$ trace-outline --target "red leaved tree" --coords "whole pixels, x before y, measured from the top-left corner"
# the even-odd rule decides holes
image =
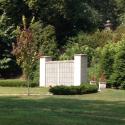
[[[29,94],[30,79],[33,69],[33,67],[35,63],[40,55],[39,53],[38,55],[38,51],[37,42],[36,44],[33,40],[32,32],[29,27],[27,29],[26,24],[26,19],[24,15],[22,18],[23,24],[23,28],[18,30],[19,32],[18,36],[17,34],[17,39],[16,43],[13,44],[13,49],[12,53],[15,55],[17,62],[21,67],[26,80],[28,81],[28,96]]]

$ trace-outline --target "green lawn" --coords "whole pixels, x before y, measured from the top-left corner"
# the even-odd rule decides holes
[[[37,88],[38,92],[45,91],[39,96],[29,96],[31,97],[23,96],[11,96],[9,97],[5,96],[1,96],[0,99],[0,125],[124,125],[125,123],[125,91],[123,90],[106,90],[99,93],[94,94],[70,96],[47,96],[43,94],[47,93],[47,89],[43,89]],[[4,91],[8,89],[10,88],[4,88]],[[23,88],[20,88],[20,92],[18,93],[20,93]],[[2,88],[0,88],[0,91],[2,91]],[[19,90],[19,89],[17,89],[17,94]],[[34,91],[36,91],[35,89],[34,87]]]
[[[17,95],[15,94],[20,95],[18,94],[23,95],[27,94],[27,88],[25,87],[0,87],[0,95]],[[37,94],[41,95],[49,93],[48,92],[48,88],[39,88],[35,87],[37,88],[30,88],[30,93],[33,94]]]

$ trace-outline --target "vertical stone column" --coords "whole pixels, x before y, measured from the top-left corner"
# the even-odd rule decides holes
[[[46,62],[51,61],[52,61],[52,58],[49,56],[44,56],[40,58],[40,79],[39,86],[41,87],[45,87],[46,85]]]
[[[85,54],[77,54],[75,55],[74,56],[74,86],[78,86],[82,83],[86,83],[87,81],[87,55]]]

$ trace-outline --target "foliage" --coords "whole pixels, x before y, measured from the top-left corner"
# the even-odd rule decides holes
[[[67,41],[67,44],[69,44],[68,46],[70,47],[70,45],[76,43],[77,43],[81,46],[87,45],[92,48],[96,48],[98,43],[98,41],[94,41],[92,37],[94,34],[90,34],[92,35],[82,32],[79,32],[76,36],[70,37],[69,38]],[[70,43],[71,43],[72,44],[70,44]]]
[[[118,88],[123,87],[124,89],[124,62],[125,64],[124,56],[125,52],[124,54],[125,43],[124,40],[125,38],[123,34],[121,38],[122,39],[121,41],[117,41],[116,43],[111,42],[106,45],[102,48],[100,49],[99,54],[100,55],[99,58],[100,60],[98,62],[100,66],[100,72],[104,72],[105,75],[108,83],[108,87],[112,87],[111,86]]]
[[[118,19],[117,21],[120,11],[119,13],[120,7],[119,5],[118,7],[118,2],[117,1],[119,0],[115,1],[117,0],[103,0],[105,1],[100,0],[87,0],[90,2],[91,1],[91,3],[96,9],[96,11],[97,9],[100,15],[100,17],[102,21],[103,24],[104,22],[104,21],[108,20],[108,19],[112,21],[114,25],[117,25],[118,21]]]
[[[31,12],[28,7],[25,3],[24,0],[0,0],[0,11],[1,13],[5,12],[7,16],[8,16],[10,20],[9,19],[11,25],[12,24],[16,24],[17,25],[21,23],[22,14],[23,15],[29,16],[28,17],[29,21],[32,17]]]
[[[104,30],[100,31],[97,31],[90,35],[91,36],[91,40],[93,44],[92,45],[94,48],[101,47],[102,47],[108,43],[109,42],[113,41],[114,36],[112,31],[109,31]],[[95,46],[96,47],[94,47],[94,46]]]
[[[86,28],[87,31],[87,27],[90,28],[89,25],[95,24],[99,18],[98,19],[98,15],[97,11],[88,4],[88,1],[84,1],[84,3],[82,0],[78,0],[77,3],[75,0],[69,1],[71,0],[51,0],[53,1],[45,0],[47,1],[39,0],[27,0],[26,2],[30,8],[31,8],[34,13],[37,13],[37,16],[41,18],[40,19],[45,21],[49,23],[54,25],[57,29],[58,31],[67,29],[69,31],[68,29],[70,28],[70,31],[75,25],[75,28],[80,28],[80,24],[81,26],[81,28]],[[66,24],[68,24],[67,26],[66,28]],[[58,21],[62,20],[61,21],[61,22]],[[60,28],[62,29],[59,29]]]
[[[125,91],[125,82],[122,82],[121,85],[121,89],[124,89]]]
[[[77,2],[74,0],[51,0],[53,1],[45,0],[47,1],[41,0],[22,0],[18,1],[14,0],[3,0],[1,1],[0,2],[0,8],[2,12],[5,11],[12,21],[12,17],[13,17],[13,21],[17,24],[20,23],[21,17],[24,13],[28,18],[29,21],[33,15],[38,19],[36,20],[43,21],[43,23],[45,23],[50,24],[54,26],[57,32],[56,32],[58,37],[58,34],[61,38],[62,34],[64,34],[63,36],[70,34],[73,34],[70,32],[75,31],[79,31],[81,30],[86,31],[90,29],[94,30],[94,27],[98,28],[97,27],[99,23],[103,24],[106,21],[104,20],[111,19],[114,23],[118,14],[117,9],[117,7],[122,8],[124,3],[123,2],[119,2],[115,0],[107,0],[103,1],[97,0],[99,1],[91,0],[84,0],[86,1],[78,0]],[[17,12],[19,16],[14,16],[17,15]],[[20,5],[20,7],[17,6]]]
[[[43,23],[39,22],[36,22],[32,24],[30,28],[31,28],[33,37],[33,41],[38,44],[37,45],[37,46],[40,52],[44,55],[48,56],[52,56],[53,58],[57,58],[58,51],[57,46],[56,36],[54,27],[50,25],[45,26]]]
[[[14,27],[11,23],[10,25],[9,19],[6,15],[6,13],[3,13],[0,19],[0,77],[6,78],[11,77],[13,77],[17,75],[17,73],[18,75],[20,71],[15,59],[11,53],[12,47],[11,43],[14,39],[13,33]]]
[[[69,43],[66,47],[65,53],[60,56],[61,61],[62,60],[66,60],[73,59],[75,53],[76,54],[87,54],[88,58],[88,64],[90,67],[90,63],[92,59],[92,57],[94,54],[94,49],[86,45],[82,46],[79,45],[81,44],[75,43]]]
[[[120,41],[122,41],[122,40],[125,36],[125,25],[121,25],[117,27],[117,28],[113,33],[113,40],[112,41],[116,43]]]
[[[91,65],[91,67],[89,69],[89,75],[90,77],[94,75],[98,79],[100,75],[101,71],[102,72],[105,74],[108,84],[108,86],[112,86],[113,82],[112,84],[111,78],[110,78],[112,74],[114,71],[113,65],[114,65],[115,60],[116,56],[115,58],[116,53],[120,52],[122,50],[120,49],[123,43],[122,42],[125,37],[125,30],[124,26],[119,26],[115,31],[111,32],[103,31],[99,33],[97,32],[93,34],[95,35],[92,35],[93,41],[95,37],[96,38],[98,42],[97,42],[98,44],[100,40],[101,40],[103,44],[97,45],[100,46],[96,48],[95,53],[92,60]],[[98,34],[97,36],[94,34]]]
[[[15,52],[18,56],[18,64],[22,64],[22,70],[27,74],[32,73],[29,75],[36,81],[38,81],[38,72],[37,63],[35,57],[40,52],[44,55],[52,56],[55,59],[71,59],[73,58],[74,54],[80,53],[84,53],[88,55],[89,66],[93,66],[91,69],[95,71],[96,68],[103,70],[108,80],[114,71],[113,66],[115,62],[115,54],[118,51],[116,45],[118,45],[117,42],[122,41],[125,35],[125,28],[124,24],[125,16],[125,9],[124,11],[125,1],[123,0],[77,0],[17,0],[0,0],[0,17],[1,15],[0,24],[0,77],[8,76],[12,76],[20,71],[15,59],[11,53],[12,49],[12,42],[16,41],[15,38],[15,26],[20,25],[19,37],[18,41],[26,41],[26,33],[31,38],[29,40],[27,36],[27,41],[33,41],[32,48],[28,44],[24,47],[28,50],[25,51],[19,47],[25,44],[18,44],[18,50],[22,50],[25,57],[29,61],[28,56],[30,59],[30,61],[23,62],[24,58],[19,59],[19,53]],[[111,20],[113,27],[115,31],[108,31],[104,30],[104,24],[106,20]],[[27,23],[25,27],[22,26],[21,18],[24,14],[27,18]],[[31,64],[30,70],[26,70],[27,64]],[[35,23],[31,21],[32,17],[37,21]],[[96,51],[99,47],[100,49],[97,55]],[[94,59],[96,63],[92,64]],[[35,62],[33,66],[31,62]],[[95,75],[99,76],[99,72]],[[117,29],[117,25],[120,25]],[[34,71],[31,73],[31,69]],[[59,55],[61,52],[61,56]],[[27,54],[25,53],[30,52]]]
[[[67,44],[64,49],[65,50],[61,56],[60,55],[60,59],[72,59],[74,55],[75,54],[84,53],[88,55],[89,66],[91,65],[93,58],[97,58],[98,57],[95,57],[99,55],[98,59],[99,58],[104,58],[100,56],[101,55],[100,54],[103,49],[101,50],[100,50],[97,54],[96,49],[103,47],[105,48],[106,44],[109,44],[107,43],[114,41],[112,40],[116,40],[117,31],[116,33],[115,33],[111,31],[107,31],[103,30],[105,31],[97,31],[94,33],[90,34],[86,34],[82,32],[80,32],[74,37],[70,37],[67,43]],[[102,53],[104,53],[103,51]],[[119,32],[118,33],[119,35]]]
[[[125,77],[125,61],[124,57],[125,53],[125,40],[121,41],[119,43],[117,54],[116,52],[114,63],[113,66],[113,73],[111,77],[111,80],[114,87],[119,88],[121,85],[124,89],[124,83],[125,85],[124,81]]]
[[[109,79],[113,71],[114,58],[116,57],[114,57],[116,53],[115,48],[117,44],[115,43],[109,42],[111,43],[109,43],[102,48],[100,54],[100,63],[99,61],[100,65],[100,69],[101,71],[99,72],[104,72],[105,75],[107,79]]]
[[[17,62],[22,68],[23,71],[23,75],[24,73],[26,79],[31,79],[31,75],[33,68],[34,65],[36,61],[38,56],[38,51],[37,44],[34,40],[33,42],[32,31],[28,28],[26,28],[26,20],[24,16],[23,18],[23,22],[24,26],[22,30],[19,29],[19,36],[17,37],[17,41],[14,45],[13,43],[13,51],[12,53],[16,56]]]
[[[100,72],[100,65],[99,64],[95,62],[94,64],[92,60],[91,66],[88,68],[88,80],[90,81],[91,80],[98,81],[99,80]],[[92,63],[93,63],[93,64],[92,65]]]
[[[117,4],[118,11],[120,12],[118,16],[119,16],[118,20],[120,24],[125,24],[125,9],[124,11],[125,1],[123,0],[115,0]]]
[[[114,26],[115,27],[118,23],[118,16],[120,12],[118,8],[118,7],[121,8],[117,5],[118,3],[114,0],[104,0],[106,1],[98,0],[73,0],[45,0],[47,1],[41,0],[24,0],[27,2],[26,3],[32,11],[32,12],[36,17],[38,19],[42,21],[45,23],[53,25],[55,27],[57,39],[59,44],[59,47],[61,47],[61,45],[65,45],[66,41],[66,40],[68,37],[73,35],[74,37],[74,34],[78,34],[79,31],[88,32],[94,31],[98,29],[98,28],[103,29],[105,21],[109,19],[113,22]]]
[[[67,42],[70,43],[78,43],[80,46],[87,45],[92,48],[102,47],[108,43],[109,41],[113,41],[115,36],[117,35],[117,32],[120,33],[118,35],[122,32],[118,31],[116,31],[116,33],[115,33],[111,31],[102,30],[102,31],[97,30],[96,32],[89,34],[83,32],[79,32],[76,36],[72,37],[69,38]]]
[[[78,95],[81,94],[79,95],[83,94],[96,93],[98,91],[98,87],[96,85],[84,84],[80,85],[82,86],[58,86],[52,87],[48,90],[51,92],[55,95]]]
[[[38,60],[35,64],[34,68],[33,69],[31,77],[32,81],[32,83],[39,84],[40,70],[39,72],[40,66],[39,62],[40,63]]]
[[[10,23],[19,24],[21,23],[21,17],[22,15],[26,15],[28,22],[31,20],[32,16],[35,16],[37,21],[43,21],[44,24],[51,25],[55,27],[57,39],[60,46],[65,44],[65,39],[70,36],[76,34],[80,31],[86,32],[90,31],[94,31],[99,28],[99,27],[104,28],[104,24],[107,19],[110,19],[113,23],[115,25],[119,24],[119,15],[121,15],[125,12],[123,10],[124,5],[124,1],[122,0],[104,0],[106,1],[98,0],[70,0],[42,0],[18,0],[20,1],[12,0],[1,0],[0,3],[0,12],[6,12],[7,16],[10,18]],[[17,6],[21,5],[20,6],[20,7]],[[14,16],[17,15],[19,16]]]

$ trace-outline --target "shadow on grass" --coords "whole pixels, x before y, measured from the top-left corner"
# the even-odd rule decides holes
[[[50,97],[42,99],[25,99],[17,97],[0,97],[0,124],[3,125],[70,125],[68,124],[75,125],[121,125],[125,124],[125,101],[111,101],[91,100],[83,100],[75,99],[55,98],[50,98]]]

